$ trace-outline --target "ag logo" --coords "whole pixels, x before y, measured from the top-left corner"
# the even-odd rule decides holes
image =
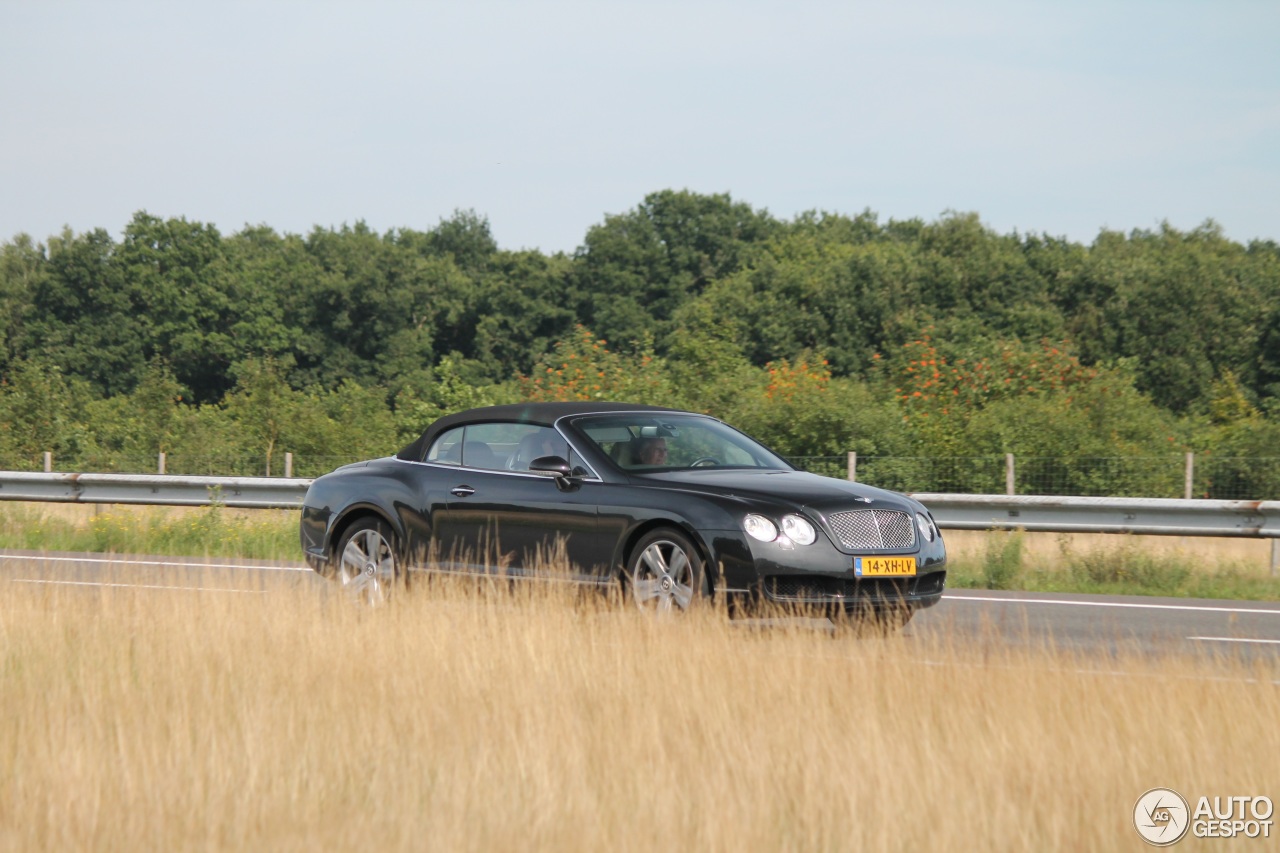
[[[1169,846],[1180,840],[1186,833],[1190,823],[1190,814],[1187,802],[1181,795],[1171,789],[1155,788],[1143,794],[1136,803],[1133,818],[1135,827],[1143,839],[1154,846]]]

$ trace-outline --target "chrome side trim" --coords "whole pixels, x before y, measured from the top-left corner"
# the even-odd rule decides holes
[[[391,457],[397,462],[404,464],[425,466],[447,471],[466,471],[490,474],[499,474],[517,477],[534,478],[542,480],[554,480],[553,475],[514,471],[508,469],[478,468],[470,466],[456,465],[435,462],[407,460]],[[591,477],[583,477],[575,478],[583,482],[601,483],[605,482],[596,475]]]

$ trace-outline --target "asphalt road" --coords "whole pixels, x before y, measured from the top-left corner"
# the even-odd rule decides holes
[[[1059,649],[1124,654],[1164,655],[1189,652],[1218,657],[1280,660],[1280,602],[1267,602],[1098,595],[949,590],[937,607],[918,613],[906,630],[909,634],[922,637],[966,637],[1012,645],[1052,646]]]
[[[986,643],[1001,646],[1046,646],[1092,653],[1163,655],[1189,653],[1220,658],[1280,661],[1280,602],[1263,602],[957,590],[948,592],[936,607],[918,613],[904,631],[904,637]],[[154,591],[158,594],[264,594],[274,589],[312,587],[319,591],[328,585],[305,565],[234,559],[205,559],[0,551],[0,583],[91,588],[127,587]]]

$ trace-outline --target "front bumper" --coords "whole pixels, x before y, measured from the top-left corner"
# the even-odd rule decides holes
[[[760,581],[758,599],[777,605],[801,608],[815,608],[834,611],[854,612],[868,609],[883,610],[906,608],[913,610],[931,607],[941,599],[945,586],[946,570],[935,570],[909,578],[874,578],[866,579],[809,575],[777,575],[765,577]]]
[[[821,537],[812,545],[783,548],[774,543],[762,543],[724,530],[713,547],[718,573],[718,586],[735,605],[825,612],[834,615],[868,611],[916,610],[935,606],[944,594],[946,575],[946,548],[940,537],[913,550],[853,555],[835,548],[828,539]],[[918,573],[913,577],[890,578],[858,578],[853,569],[855,556],[915,556]]]

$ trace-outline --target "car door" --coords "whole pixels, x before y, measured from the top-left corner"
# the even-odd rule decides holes
[[[539,455],[558,455],[569,452],[567,443],[551,428],[524,424],[479,424],[466,427],[463,435],[448,438],[448,447],[441,446],[441,458],[457,458],[459,464],[448,490],[446,509],[437,513],[436,532],[441,554],[454,570],[529,576],[548,574],[586,580],[607,567],[613,544],[603,542],[598,521],[594,483],[584,482],[564,488],[552,476],[530,472],[527,464]],[[557,443],[550,447],[531,439],[546,439]]]

